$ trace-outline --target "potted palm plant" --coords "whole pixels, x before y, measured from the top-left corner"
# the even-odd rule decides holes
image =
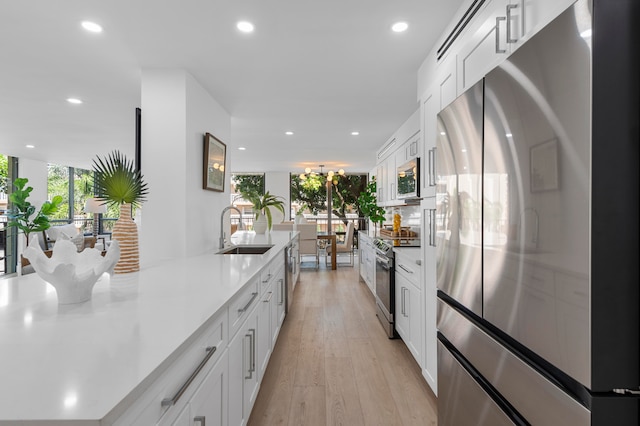
[[[104,204],[118,206],[120,211],[120,215],[113,228],[112,239],[119,241],[121,253],[120,259],[114,269],[114,273],[123,273],[139,271],[138,229],[132,218],[132,208],[139,208],[148,194],[148,188],[141,173],[135,169],[133,162],[128,160],[123,154],[116,150],[103,159],[99,157],[93,160],[94,182],[97,199]]]
[[[275,208],[284,214],[284,199],[279,196],[271,195],[268,190],[264,195],[254,192],[243,193],[242,197],[253,204],[255,214],[255,218],[253,227],[256,233],[260,234],[265,233],[266,229],[271,230],[272,224],[272,215],[269,207]]]

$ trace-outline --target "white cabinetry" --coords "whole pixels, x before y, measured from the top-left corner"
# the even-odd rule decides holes
[[[259,386],[257,367],[257,337],[258,327],[256,310],[254,309],[230,343],[229,348],[229,425],[246,425],[252,407],[258,392]]]
[[[224,356],[220,359],[207,375],[203,382],[186,405],[178,417],[172,424],[172,426],[226,426],[228,421],[227,416],[228,392],[227,393],[228,360],[228,354],[226,351]]]
[[[229,425],[236,426],[246,424],[257,396],[261,380],[268,364],[273,347],[284,319],[286,299],[285,300],[284,268],[283,261],[279,258],[274,260],[261,271],[260,279],[248,287],[231,302],[230,315],[238,315],[241,319],[235,323],[241,322],[235,333],[230,333],[232,336],[229,348]]]
[[[399,334],[422,369],[423,363],[423,333],[421,275],[420,260],[396,250],[395,257],[395,277],[396,299],[396,313],[394,317],[396,329]],[[413,254],[420,254],[419,249]],[[407,250],[416,250],[414,249],[404,249]]]
[[[576,0],[490,0],[473,21],[458,53],[458,95],[463,92],[474,84],[504,60],[527,40],[573,3]]]
[[[423,258],[422,272],[423,276],[424,322],[424,363],[422,369],[423,375],[437,397],[437,330],[436,326],[437,312],[437,293],[436,270],[436,249],[435,228],[436,214],[435,197],[431,197],[423,200],[422,204],[423,236],[422,244]]]
[[[403,205],[405,201],[397,198],[397,167],[414,158],[421,156],[423,151],[420,135],[420,109],[413,113],[378,152],[378,162],[376,170],[377,192],[377,204],[380,206],[388,206]]]
[[[272,285],[273,296],[271,302],[271,312],[272,318],[271,323],[272,349],[274,347],[286,314],[286,291],[284,269],[280,269],[280,272],[276,274],[276,276]]]
[[[358,245],[360,262],[359,260],[360,275],[363,280],[372,293],[375,295],[375,251],[372,240],[366,232],[360,231]]]
[[[227,334],[227,309],[207,321],[205,328],[195,336],[193,341],[170,365],[161,376],[150,385],[148,389],[114,424],[118,425],[141,424],[150,424],[171,425],[179,414],[188,406],[196,391],[214,365],[221,377],[226,375],[227,364],[226,360]],[[212,400],[208,402],[215,406],[223,403],[220,399]],[[226,394],[215,398],[226,398]]]
[[[478,81],[489,71],[505,59],[511,52],[511,41],[517,39],[513,34],[513,19],[511,15],[513,7],[508,0],[490,0],[474,19],[469,29],[470,31],[457,55],[458,61],[458,94],[462,93]]]

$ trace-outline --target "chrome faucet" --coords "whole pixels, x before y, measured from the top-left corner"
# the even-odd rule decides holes
[[[224,216],[225,213],[230,210],[235,210],[240,214],[239,221],[238,230],[244,230],[244,225],[242,219],[242,212],[236,207],[231,205],[224,208],[221,213],[220,224],[220,229],[219,248],[221,249],[225,247],[225,241],[226,241],[223,224]]]

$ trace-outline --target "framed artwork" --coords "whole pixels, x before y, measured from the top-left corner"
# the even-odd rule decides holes
[[[226,153],[226,145],[210,133],[206,133],[204,137],[204,154],[203,177],[203,189],[220,192],[224,192]]]
[[[553,139],[534,146],[530,148],[530,186],[531,192],[539,192],[559,189],[558,162],[558,154],[557,139]]]

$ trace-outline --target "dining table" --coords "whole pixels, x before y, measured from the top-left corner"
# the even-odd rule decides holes
[[[320,240],[326,240],[331,242],[331,270],[337,270],[336,253],[336,246],[337,238],[336,234],[330,233],[318,233],[316,237]]]

